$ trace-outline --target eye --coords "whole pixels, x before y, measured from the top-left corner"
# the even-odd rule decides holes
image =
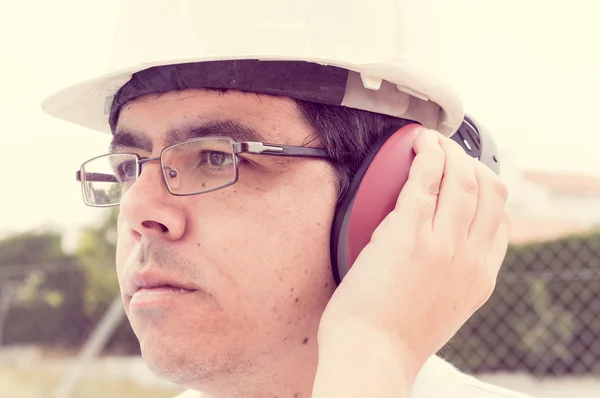
[[[120,181],[125,181],[133,179],[136,177],[136,160],[128,160],[120,163],[117,167],[117,176]]]
[[[228,153],[217,151],[206,151],[203,156],[208,164],[215,167],[222,167],[229,164],[233,163],[233,156]]]

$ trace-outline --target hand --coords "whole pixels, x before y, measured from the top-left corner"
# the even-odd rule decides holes
[[[369,330],[391,342],[396,352],[400,352],[407,372],[414,378],[427,359],[436,353],[489,298],[494,289],[498,272],[506,253],[508,242],[508,222],[505,210],[508,189],[489,168],[470,156],[454,141],[430,130],[424,130],[417,138],[414,145],[416,155],[406,184],[398,198],[396,206],[375,231],[370,242],[364,249],[332,297],[322,317],[319,329],[320,348],[338,344],[356,329],[364,337]],[[368,339],[361,344],[369,345]]]

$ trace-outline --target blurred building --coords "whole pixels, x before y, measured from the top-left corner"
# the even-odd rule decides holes
[[[511,242],[515,243],[548,240],[571,234],[576,234],[600,228],[600,176],[593,176],[582,174],[558,173],[547,171],[524,170],[511,158],[509,153],[504,153],[502,160],[502,177],[509,187],[509,198],[507,210],[511,219]]]

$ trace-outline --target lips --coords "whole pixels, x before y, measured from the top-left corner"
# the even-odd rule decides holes
[[[166,274],[162,274],[154,271],[147,271],[135,271],[131,274],[126,287],[126,294],[130,297],[137,293],[148,292],[178,292],[183,293],[197,291],[198,289],[191,284],[176,280],[176,279]]]

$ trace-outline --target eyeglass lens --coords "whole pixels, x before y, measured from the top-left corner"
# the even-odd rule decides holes
[[[176,195],[185,195],[201,193],[217,189],[231,184],[237,180],[237,160],[233,152],[233,142],[228,139],[198,139],[177,144],[166,149],[162,152],[161,159],[162,172],[169,191]],[[140,174],[139,170],[140,165],[136,156],[131,154],[111,154],[92,159],[84,164],[81,169],[81,175],[84,199],[88,204],[96,206],[107,206],[118,204],[123,196],[137,179]]]

